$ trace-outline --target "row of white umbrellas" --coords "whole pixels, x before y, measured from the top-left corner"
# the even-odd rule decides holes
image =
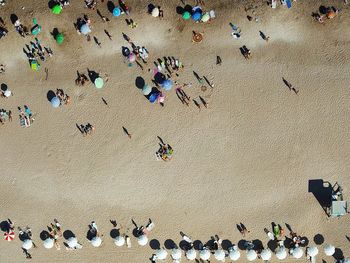
[[[237,246],[233,246],[228,249],[228,255],[222,248],[215,250],[214,255],[215,259],[219,261],[224,261],[227,255],[231,260],[235,261],[240,258],[241,254]],[[288,255],[287,249],[283,246],[279,246],[275,252],[276,257],[280,260],[286,259]],[[290,250],[290,255],[296,259],[300,259],[305,254],[303,249],[301,247],[297,247]],[[71,248],[76,248],[81,246],[76,237],[71,237],[66,240],[67,245]],[[206,248],[201,249],[203,250],[199,250],[199,257],[203,260],[209,260],[211,256],[210,250]],[[193,248],[186,251],[185,256],[189,261],[197,259],[197,251]],[[270,249],[267,248],[262,250],[260,256],[262,260],[270,260],[273,254]],[[167,250],[161,248],[156,251],[156,259],[163,260],[167,258],[168,254]],[[320,252],[316,246],[307,247],[306,255],[312,258]],[[182,251],[177,248],[171,250],[171,257],[175,260],[180,260],[182,256]],[[255,250],[247,250],[246,255],[248,261],[253,261],[257,259],[258,255]],[[329,244],[324,246],[324,253],[328,256],[332,256],[335,252],[335,247]],[[115,245],[119,247],[123,246],[126,242],[125,237],[118,235],[114,240]],[[48,238],[43,241],[43,246],[48,249],[51,249],[54,245],[54,239]],[[147,245],[148,239],[146,235],[142,235],[137,238],[138,245],[142,246]],[[102,243],[102,238],[96,236],[90,240],[92,246],[99,247]],[[33,247],[33,243],[31,239],[25,239],[22,244],[23,248],[28,250]],[[344,263],[350,263],[350,260],[345,260]]]

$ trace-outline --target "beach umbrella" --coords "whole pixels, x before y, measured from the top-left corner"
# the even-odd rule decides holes
[[[51,11],[52,11],[53,14],[60,14],[62,10],[62,7],[58,4],[54,6]]]
[[[104,83],[103,79],[101,77],[97,77],[99,78],[96,78],[94,82],[95,86],[97,89],[101,89],[103,87]]]
[[[173,88],[173,83],[170,79],[166,79],[162,84],[162,87],[167,91],[171,90],[172,86]]]
[[[270,250],[268,249],[264,249],[261,251],[261,255],[260,255],[262,260],[266,260],[266,261],[271,259],[272,254]]]
[[[191,18],[195,21],[199,21],[200,20],[202,16],[200,12],[196,11],[198,12],[194,12],[191,17],[193,17]]]
[[[240,258],[240,252],[237,247],[238,246],[234,246],[230,248],[229,251],[229,256],[231,260],[236,261]]]
[[[33,21],[34,25],[31,30],[31,32],[34,36],[35,35],[39,34],[41,30],[41,26],[38,24],[36,19],[34,17]]]
[[[324,248],[324,253],[328,256],[332,256],[335,252],[335,247],[333,245],[327,244]]]
[[[5,93],[3,93],[5,97],[10,97],[12,93],[11,91],[7,89],[7,90],[3,92]]]
[[[139,245],[144,246],[148,243],[148,239],[146,235],[142,235],[137,238],[138,242]]]
[[[171,256],[174,260],[180,260],[182,255],[182,253],[180,249],[174,248],[176,249],[172,249]]]
[[[328,11],[326,15],[328,19],[331,19],[335,17],[336,13],[333,11],[329,11],[329,13]]]
[[[31,66],[32,70],[36,71],[39,70],[40,66],[40,65],[36,60],[32,60],[31,62]]]
[[[285,248],[283,247],[279,247],[276,252],[276,257],[280,260],[284,260],[287,256],[287,252]]]
[[[146,84],[146,86],[145,84],[142,90],[143,95],[147,96],[148,95],[151,93],[152,89],[152,87]]]
[[[113,10],[113,16],[118,17],[121,15],[121,9],[119,7],[115,7]]]
[[[83,23],[85,24],[81,25],[80,29],[79,29],[82,34],[86,35],[92,32],[91,31],[91,30],[88,24],[87,23]]]
[[[97,247],[99,247],[102,243],[102,239],[100,237],[96,236],[95,237],[91,239],[91,242],[92,246]]]
[[[48,238],[44,240],[43,243],[44,248],[49,249],[51,249],[54,245],[54,239],[50,238]]]
[[[31,239],[25,239],[22,244],[22,248],[28,250],[32,248],[33,247],[33,243]]]
[[[4,237],[6,241],[11,241],[15,238],[15,234],[14,231],[9,231],[11,232],[6,232],[4,233]]]
[[[190,12],[186,11],[182,14],[182,18],[185,20],[187,20],[191,18],[191,16]]]
[[[302,257],[304,253],[302,249],[299,247],[297,247],[292,250],[292,255],[293,257],[298,259]]]
[[[159,8],[155,7],[155,9],[154,7],[151,13],[152,16],[154,17],[158,17],[159,15]]]
[[[191,249],[186,252],[186,256],[188,260],[194,260],[196,257],[196,252],[193,248]]]
[[[130,54],[130,49],[127,47],[122,47],[122,52],[123,56],[128,57]]]
[[[64,35],[62,33],[58,33],[56,36],[55,41],[56,39],[57,44],[62,44],[64,40]]]
[[[157,99],[159,95],[159,93],[157,92],[153,93],[149,96],[149,101],[152,103],[154,103]]]
[[[207,12],[204,14],[203,15],[201,19],[202,22],[208,22],[210,20],[210,16],[208,12]]]
[[[58,108],[59,107],[61,103],[58,97],[53,97],[50,102],[51,102],[51,103],[54,108]]]
[[[156,253],[156,255],[157,259],[161,260],[165,260],[168,254],[166,250],[164,249],[158,249]]]
[[[114,238],[114,242],[116,246],[120,247],[124,245],[125,243],[125,238],[122,236],[118,236]]]
[[[136,58],[136,55],[135,54],[131,52],[128,57],[130,63],[131,62],[135,62]]]
[[[249,261],[253,261],[257,258],[257,254],[255,250],[248,250],[247,254],[246,257],[247,255],[247,260]]]
[[[311,257],[313,257],[317,255],[318,253],[319,252],[317,247],[313,246],[311,248],[310,246],[307,250],[307,254]]]
[[[225,252],[221,249],[219,249],[215,251],[214,255],[216,260],[221,261],[223,261],[225,258]]]
[[[203,39],[203,35],[202,33],[198,33],[196,32],[194,33],[192,38],[193,42],[200,43]]]
[[[207,249],[202,249],[204,250],[200,250],[199,255],[202,260],[209,260],[211,254],[209,250]]]
[[[75,237],[71,237],[69,238],[68,238],[66,243],[67,243],[70,248],[73,248],[77,246],[78,244],[78,242],[76,238]]]

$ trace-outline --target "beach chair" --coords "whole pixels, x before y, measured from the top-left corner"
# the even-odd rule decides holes
[[[333,185],[332,190],[332,199],[331,206],[329,209],[329,216],[332,217],[339,217],[347,214],[347,201],[344,201],[343,198],[343,191],[339,184],[337,182]]]

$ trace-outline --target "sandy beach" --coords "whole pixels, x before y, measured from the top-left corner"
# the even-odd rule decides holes
[[[324,244],[332,244],[346,257],[350,257],[350,244],[345,235],[350,236],[349,216],[328,218],[313,194],[308,192],[309,180],[320,179],[342,185],[345,199],[350,200],[350,125],[350,53],[349,6],[342,1],[297,1],[290,10],[280,5],[274,10],[263,1],[205,1],[204,10],[215,10],[217,18],[210,23],[197,23],[183,20],[176,10],[182,1],[126,1],[132,8],[129,17],[139,24],[134,30],[125,24],[127,16],[113,17],[107,8],[107,3],[98,1],[97,8],[111,21],[104,24],[95,11],[85,8],[83,0],[75,0],[58,15],[52,14],[45,0],[9,0],[5,6],[0,7],[0,15],[5,21],[9,34],[0,40],[0,64],[6,65],[6,72],[0,75],[0,83],[5,83],[14,95],[9,98],[0,98],[1,108],[13,111],[13,121],[1,125],[1,162],[0,221],[10,218],[18,226],[30,225],[37,248],[29,250],[35,262],[148,262],[154,251],[150,245],[141,248],[132,234],[132,218],[139,224],[145,224],[150,217],[156,225],[148,240],[158,240],[162,247],[168,238],[179,244],[180,230],[205,244],[214,234],[235,244],[244,239],[235,226],[242,221],[250,231],[246,240],[261,240],[266,248],[268,240],[263,228],[271,228],[271,222],[291,225],[294,231],[307,237],[310,245],[315,245],[314,236],[320,234],[325,237],[316,262],[336,262],[334,257],[326,257],[321,249]],[[199,100],[199,95],[208,103],[208,107],[184,106],[177,97],[174,88],[166,92],[165,107],[149,102],[135,84],[136,77],[141,77],[152,86],[153,61],[164,56],[175,56],[185,65],[174,81],[193,84],[183,89],[192,99]],[[10,22],[10,14],[16,14],[24,25],[31,26],[34,17],[43,28],[38,37],[42,44],[53,49],[53,56],[42,62],[40,71],[32,71],[22,50],[34,36],[21,37]],[[84,247],[78,251],[65,251],[63,244],[60,251],[44,249],[39,235],[55,217],[59,220],[64,230],[72,230]],[[149,49],[149,59],[143,71],[135,65],[129,68],[121,53],[121,47],[127,45],[121,33],[127,34],[136,43]],[[27,261],[21,250],[21,241],[17,238],[11,242],[0,240],[0,262],[16,263]],[[87,68],[109,76],[104,89],[96,89],[92,83],[81,86],[75,86],[76,71],[87,73]],[[92,20],[92,33],[101,43],[101,48],[77,33],[73,24],[86,13]],[[115,246],[110,236],[112,226],[109,219],[115,219],[122,227],[120,231],[131,236],[132,248]],[[321,24],[310,16],[321,4],[342,9],[336,17]],[[72,98],[69,105],[53,108],[47,98],[48,90],[62,89]],[[103,246],[94,249],[86,238],[88,223],[96,221],[103,236]],[[28,105],[36,117],[30,128],[20,128],[17,106]],[[159,147],[158,136],[173,147],[174,153],[170,162],[156,161],[155,154]],[[146,13],[149,2],[164,8],[164,19],[155,18]],[[95,130],[91,136],[82,136],[75,124],[88,123],[94,124]],[[203,91],[192,71],[207,78],[214,86]],[[50,34],[57,27],[65,36],[64,44],[58,45]],[[230,21],[242,29],[240,40],[231,37]],[[245,60],[239,49],[244,44],[252,51],[252,58]],[[203,32],[203,42],[192,43],[192,30]],[[299,91],[297,95],[283,84],[282,78],[288,79]],[[270,37],[267,43],[259,35],[260,30]],[[222,57],[222,65],[216,65],[216,56]],[[258,22],[248,20],[247,15],[259,18]],[[131,136],[130,140],[121,127],[126,127]],[[246,262],[245,252],[241,251],[241,262]],[[111,41],[104,32],[105,28],[112,35]],[[283,262],[296,262],[290,256]],[[46,81],[44,68],[49,69]],[[271,262],[279,262],[273,255]],[[101,98],[109,102],[106,107]]]

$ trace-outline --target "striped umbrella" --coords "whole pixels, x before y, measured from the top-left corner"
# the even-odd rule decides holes
[[[12,241],[14,239],[15,235],[14,231],[12,231],[4,233],[5,240],[8,241]]]

